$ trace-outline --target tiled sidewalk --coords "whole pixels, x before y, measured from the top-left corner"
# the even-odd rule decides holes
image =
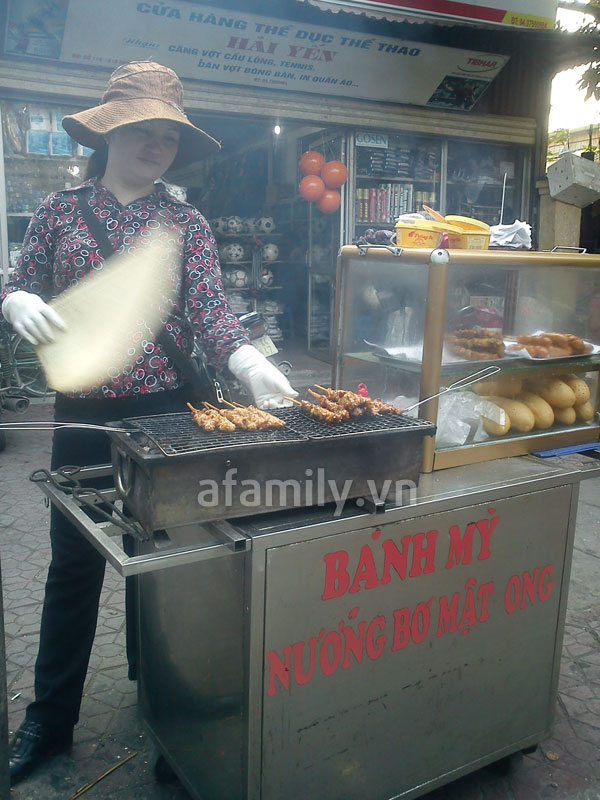
[[[525,756],[520,765],[508,776],[484,769],[428,795],[426,800],[600,800],[600,478],[582,484],[565,637],[559,699],[554,734],[535,754]],[[88,800],[184,800],[189,797],[180,785],[159,785],[153,775],[154,748],[137,715],[135,684],[127,680],[124,633],[124,591],[122,579],[108,566],[101,604],[100,619],[72,754],[53,758],[30,778],[10,791],[14,800],[67,800],[80,788],[135,752],[136,756],[83,795]],[[49,464],[50,436],[47,432],[8,433],[8,447],[0,456],[0,550],[2,565],[7,657],[8,705],[11,729],[18,725],[31,698],[40,609],[49,554],[48,513],[41,492],[26,479],[33,470]],[[5,419],[50,419],[50,405],[33,405],[25,418],[6,415]]]

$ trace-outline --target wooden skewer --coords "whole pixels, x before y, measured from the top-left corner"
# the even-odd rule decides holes
[[[211,404],[206,401],[203,401],[203,404],[205,407],[215,411],[219,411],[219,409],[215,406]]]
[[[301,402],[298,401],[293,398],[285,396],[284,395],[284,399],[289,400],[298,405],[302,405]]]
[[[232,408],[235,408],[236,406],[235,404],[224,399],[223,400],[222,402],[226,405]]]
[[[193,412],[196,412],[200,409],[197,409],[192,405],[188,402],[186,404],[189,409]]]
[[[315,383],[315,387],[320,390],[326,392],[328,391],[328,389],[320,385],[316,384]]]

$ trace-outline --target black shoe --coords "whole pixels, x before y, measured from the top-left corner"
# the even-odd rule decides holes
[[[16,732],[10,744],[9,751],[10,781],[11,785],[16,785],[48,757],[64,752],[71,747],[73,735],[72,729],[65,733],[57,735],[55,731],[49,730],[39,723],[26,720]]]

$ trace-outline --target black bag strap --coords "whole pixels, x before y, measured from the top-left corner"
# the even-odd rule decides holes
[[[79,196],[79,204],[82,216],[89,231],[95,239],[101,254],[105,260],[114,254],[115,250],[110,240],[105,227],[97,218],[92,208],[84,197]]]
[[[163,328],[156,339],[184,379],[188,383],[196,390],[206,395],[206,382],[202,377],[194,359],[186,356],[179,348],[170,336],[167,330]],[[90,232],[96,241],[101,254],[105,260],[116,252],[110,240],[105,227],[98,219],[85,197],[79,196],[79,204],[82,216]]]

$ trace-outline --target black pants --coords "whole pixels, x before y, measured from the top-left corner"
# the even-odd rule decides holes
[[[35,667],[35,701],[30,704],[26,713],[27,719],[41,723],[58,734],[68,731],[77,723],[85,679],[97,623],[99,601],[105,570],[105,560],[84,537],[56,508],[52,505],[50,531],[52,551],[42,614],[39,651]],[[183,389],[132,397],[95,400],[91,399],[75,400],[57,394],[54,420],[101,424],[129,417],[183,411],[190,392]],[[106,432],[78,429],[61,429],[54,433],[51,466],[53,470],[66,465],[93,466],[110,462],[110,440]],[[105,488],[96,480],[92,484],[98,488]]]

